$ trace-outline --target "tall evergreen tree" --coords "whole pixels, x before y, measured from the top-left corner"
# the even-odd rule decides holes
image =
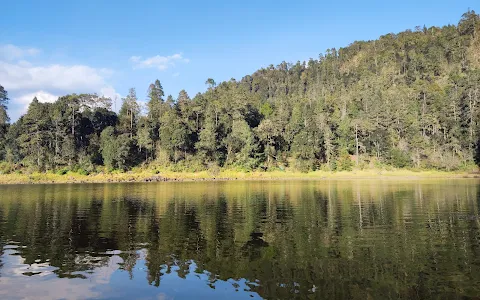
[[[131,88],[128,95],[122,99],[122,106],[119,113],[119,125],[121,133],[128,133],[129,137],[132,138],[136,135],[137,126],[138,120],[140,116],[140,108],[136,94],[135,88]]]
[[[8,92],[4,89],[4,87],[0,85],[0,159],[4,158],[6,153],[5,151],[7,130],[8,128],[9,118],[7,112],[7,105],[9,100],[8,96]]]
[[[4,87],[0,85],[0,124],[6,124],[9,122],[9,118],[7,112],[7,107],[9,100],[8,96],[8,92],[4,89]]]
[[[471,168],[475,162],[480,164],[480,17],[473,11],[467,11],[457,24],[440,27],[420,27],[395,34],[388,34],[371,41],[358,41],[339,49],[332,48],[307,62],[282,63],[262,68],[238,81],[233,79],[218,84],[210,77],[206,82],[208,89],[191,99],[185,90],[181,90],[176,100],[170,95],[166,97],[159,79],[148,87],[147,113],[142,115],[135,91],[131,88],[118,115],[111,110],[111,100],[91,94],[75,94],[63,96],[52,104],[33,101],[25,115],[10,126],[7,112],[8,94],[0,85],[0,158],[41,170],[64,168],[78,169],[93,168],[103,163],[110,168],[126,169],[144,162],[161,158],[154,156],[159,152],[168,164],[193,162],[205,166],[214,163],[220,166],[251,169],[291,167],[306,171],[320,168],[341,170],[388,165],[404,168],[432,168],[446,170]]]

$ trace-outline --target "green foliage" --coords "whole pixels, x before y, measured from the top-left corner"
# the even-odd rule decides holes
[[[8,174],[12,173],[16,170],[17,166],[17,165],[14,164],[6,161],[0,161],[0,174]]]
[[[405,151],[403,151],[395,148],[390,150],[389,154],[388,161],[391,165],[396,167],[399,168],[411,167],[412,165],[412,160],[409,154]]]
[[[81,168],[77,170],[77,173],[81,175],[89,175],[90,173],[89,171],[82,168]]]
[[[8,94],[8,93],[4,88],[4,87],[0,85],[0,125],[4,125],[8,123],[9,122],[9,118],[7,112],[7,105],[9,101]]]
[[[115,145],[116,145],[115,157],[116,167],[121,170],[127,170],[133,166],[135,161],[135,157],[134,148],[135,147],[134,140],[127,134],[122,134],[117,136]]]
[[[152,137],[152,129],[151,125],[145,117],[142,117],[139,123],[139,128],[137,134],[137,143],[139,147],[139,150],[144,152],[145,154],[145,160],[148,160],[150,155],[151,155],[154,147],[154,140]]]
[[[116,164],[116,141],[114,133],[114,128],[110,126],[106,128],[101,132],[100,142],[101,140],[101,151],[104,165],[108,168],[114,168]]]
[[[349,154],[346,150],[342,150],[339,154],[339,155],[335,163],[335,170],[340,171],[350,171],[353,169],[354,163],[352,160],[351,156]]]
[[[186,151],[188,143],[188,129],[187,127],[178,116],[174,110],[170,110],[163,115],[161,119],[162,123],[167,125],[161,126],[160,131],[160,142],[162,147],[169,153],[170,159],[176,162],[185,155],[181,153]]]
[[[219,166],[217,164],[213,163],[209,163],[207,167],[208,174],[212,176],[218,176],[221,170]]]
[[[270,104],[271,103],[266,102],[261,106],[260,111],[260,113],[266,118],[270,117],[273,113],[273,109]]]
[[[56,174],[60,175],[64,175],[68,173],[69,169],[67,168],[62,168],[58,170],[57,169]]]
[[[123,100],[122,106],[119,112],[119,123],[118,128],[120,133],[128,133],[132,138],[136,133],[138,121],[140,114],[140,107],[138,103],[135,89],[131,88],[128,95]]]
[[[203,159],[204,163],[208,163],[210,160],[214,159],[217,149],[217,135],[216,128],[214,120],[210,118],[205,121],[205,127],[201,131],[199,137],[199,141],[196,143],[195,147],[199,154]]]
[[[295,159],[293,165],[294,169],[304,173],[315,170],[317,166],[316,165],[314,160],[304,159],[300,158],[296,158],[298,159]]]
[[[128,170],[132,167],[149,164],[175,170],[196,170],[226,167],[247,170],[276,170],[280,167],[297,169],[304,172],[321,168],[328,170],[348,170],[375,166],[403,168],[430,168],[446,170],[464,169],[480,160],[480,114],[480,17],[473,11],[467,11],[456,26],[422,28],[381,36],[378,40],[354,42],[346,48],[329,49],[317,59],[293,64],[284,62],[260,69],[238,81],[234,79],[219,83],[210,78],[206,82],[208,90],[191,98],[184,89],[180,91],[177,99],[166,97],[159,79],[148,87],[146,111],[143,115],[134,89],[125,97],[118,115],[111,110],[111,100],[91,94],[74,94],[61,97],[54,103],[40,103],[36,98],[32,101],[26,114],[10,125],[7,112],[8,93],[0,85],[0,159],[15,163],[21,162],[32,170],[80,169],[91,173],[102,163],[108,169]],[[358,154],[353,161],[350,154]]]

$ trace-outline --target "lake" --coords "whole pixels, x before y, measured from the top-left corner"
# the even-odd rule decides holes
[[[453,179],[449,180],[370,180],[187,182],[112,184],[0,185],[0,299],[293,299],[419,299],[440,298],[447,299],[480,297],[480,181],[473,179]]]

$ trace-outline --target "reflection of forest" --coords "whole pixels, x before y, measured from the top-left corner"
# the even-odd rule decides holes
[[[93,270],[108,263],[111,250],[121,250],[122,269],[131,272],[137,261],[139,249],[146,249],[147,283],[162,285],[162,275],[174,271],[182,278],[188,274],[192,262],[196,263],[196,272],[208,272],[211,281],[243,278],[252,283],[252,290],[267,298],[289,298],[293,295],[332,298],[432,298],[441,292],[447,299],[457,295],[480,296],[480,230],[478,184],[471,180],[394,183],[390,181],[272,182],[233,182],[197,183],[13,186],[2,187],[2,198],[0,202],[0,254],[7,243],[17,242],[26,247],[17,249],[27,264],[46,262],[55,267],[58,277],[78,277],[79,271]]]

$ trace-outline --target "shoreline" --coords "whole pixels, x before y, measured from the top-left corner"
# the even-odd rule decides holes
[[[480,178],[480,173],[464,172],[428,171],[394,170],[373,170],[342,171],[338,172],[317,171],[306,173],[283,171],[251,172],[244,172],[228,170],[221,171],[217,174],[212,174],[206,171],[198,172],[172,172],[168,171],[157,173],[150,171],[115,173],[100,173],[88,175],[83,175],[76,173],[69,173],[62,175],[51,173],[11,174],[0,174],[0,185],[15,184],[50,184],[73,183],[117,183],[140,182],[185,182],[230,181],[271,180],[269,181],[296,180],[335,180],[342,179],[347,180],[364,179],[393,180],[445,179]]]

